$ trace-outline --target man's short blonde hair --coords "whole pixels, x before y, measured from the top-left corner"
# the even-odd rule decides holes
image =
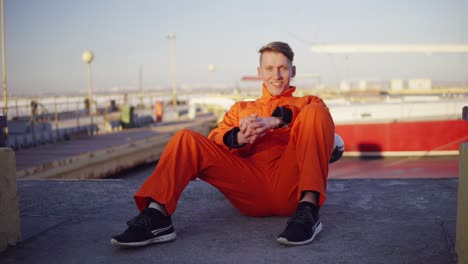
[[[289,45],[290,44],[284,43],[286,42],[274,41],[276,42],[271,42],[265,45],[259,50],[260,56],[260,65],[261,63],[262,56],[264,52],[274,52],[283,54],[284,56],[288,58],[291,63],[292,64],[294,57],[294,53]]]

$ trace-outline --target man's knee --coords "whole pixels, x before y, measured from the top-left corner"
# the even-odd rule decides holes
[[[294,124],[299,124],[298,128],[301,129],[307,129],[305,130],[311,129],[315,130],[316,129],[329,131],[331,136],[334,132],[334,123],[329,111],[327,107],[323,105],[319,104],[309,104],[302,109],[297,118]]]
[[[189,149],[197,146],[196,142],[197,142],[196,138],[197,138],[196,132],[186,129],[182,129],[174,134],[174,135],[169,141],[167,147],[166,145],[166,149],[185,149],[189,148]]]
[[[173,136],[173,140],[177,140],[179,142],[191,141],[195,140],[200,137],[202,137],[204,136],[192,130],[187,129],[183,129],[179,131]]]
[[[314,118],[319,118],[321,119],[328,118],[330,115],[328,108],[321,104],[309,104],[302,109],[298,117],[302,117],[307,119]]]
[[[168,144],[166,148],[177,149],[190,152],[190,156],[196,155],[199,151],[203,151],[207,149],[212,144],[210,140],[203,135],[195,131],[186,129],[182,129],[175,134],[171,139]]]

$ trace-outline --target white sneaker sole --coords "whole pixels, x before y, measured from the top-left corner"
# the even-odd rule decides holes
[[[290,241],[285,238],[281,237],[277,238],[277,242],[278,242],[285,245],[290,245],[295,246],[308,244],[308,243],[312,242],[315,237],[321,232],[323,228],[321,222],[320,222],[318,226],[316,228],[314,233],[311,238],[303,241],[296,242]]]
[[[126,243],[117,241],[113,237],[111,240],[111,245],[119,247],[139,247],[149,245],[149,244],[160,243],[168,242],[176,239],[176,233],[174,232],[172,233],[154,238],[147,240],[139,242],[130,242]]]

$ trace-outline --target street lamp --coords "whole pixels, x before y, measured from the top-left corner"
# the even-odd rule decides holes
[[[172,98],[174,109],[177,109],[177,102],[176,83],[176,73],[175,54],[175,38],[176,38],[175,34],[171,32],[171,33],[168,34],[167,38],[168,38],[170,42],[171,68],[172,90]]]
[[[214,64],[209,64],[208,67],[208,69],[211,73],[211,81],[212,91],[215,92],[215,74],[216,68]]]
[[[94,128],[94,124],[92,108],[92,91],[91,72],[91,62],[93,61],[94,57],[93,51],[87,50],[83,52],[82,57],[83,61],[88,64],[88,98],[89,108],[89,112],[91,119],[91,135],[93,135]]]
[[[7,122],[8,106],[7,83],[6,68],[6,63],[5,42],[5,26],[4,5],[4,0],[1,0],[1,11],[2,37],[2,66],[3,88],[3,113],[5,120]],[[5,136],[8,136],[8,126],[5,126],[4,130]],[[1,138],[0,141],[1,143]]]

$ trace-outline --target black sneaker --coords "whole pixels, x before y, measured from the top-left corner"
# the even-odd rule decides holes
[[[282,244],[289,245],[303,245],[309,243],[314,239],[316,235],[322,231],[322,225],[319,218],[317,213],[316,219],[314,219],[314,214],[312,213],[313,207],[312,209],[313,204],[301,202],[298,206],[296,213],[288,220],[287,226],[283,232],[278,236],[277,241]]]
[[[129,226],[125,232],[119,235],[115,236],[111,239],[111,244],[115,246],[124,247],[135,247],[148,245],[154,243],[159,243],[171,241],[176,238],[176,234],[172,224],[171,216],[164,216],[159,210],[152,208],[146,208],[137,216],[131,220],[126,224]]]

